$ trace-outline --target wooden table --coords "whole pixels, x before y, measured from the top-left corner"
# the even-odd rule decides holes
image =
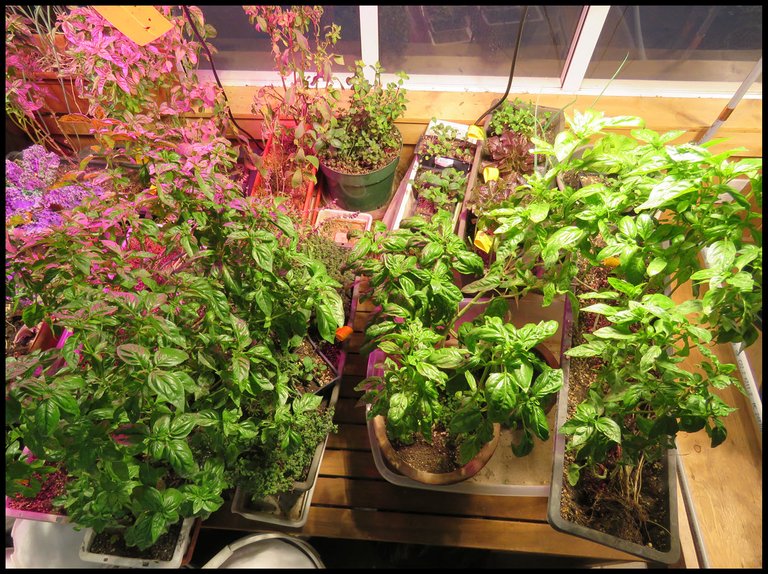
[[[364,406],[357,404],[360,394],[353,387],[366,376],[367,356],[358,351],[364,339],[363,330],[370,311],[361,305],[355,315],[354,332],[348,342],[348,351],[335,418],[340,432],[330,436],[306,523],[301,529],[254,522],[230,512],[228,503],[203,523],[203,527],[247,531],[282,531],[305,537],[320,537],[457,547],[558,556],[600,562],[639,562],[638,558],[605,546],[555,531],[546,521],[547,496],[504,496],[443,492],[399,486],[384,479],[375,465],[366,424]],[[535,306],[527,306],[530,320],[539,320]],[[549,342],[559,358],[559,338]],[[547,313],[561,312],[555,304]]]

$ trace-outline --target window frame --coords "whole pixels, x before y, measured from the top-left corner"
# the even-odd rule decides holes
[[[604,6],[583,6],[574,42],[570,47],[561,77],[514,77],[509,91],[516,93],[574,95],[589,95],[694,98],[719,98],[730,97],[743,88],[743,82],[691,81],[596,79],[584,78],[602,30],[612,5]],[[482,92],[504,93],[510,78],[502,76],[409,74],[409,79],[404,82],[405,89],[417,91]],[[379,46],[378,5],[359,6],[361,49],[361,58],[368,64],[378,61],[380,53]],[[221,83],[228,86],[260,86],[279,82],[279,75],[274,71],[217,70]],[[762,100],[762,82],[752,83],[743,95],[744,99]],[[214,76],[211,70],[199,70],[200,79],[214,81]],[[381,81],[388,82],[398,79],[394,73],[384,72]],[[745,79],[762,75],[753,71]],[[366,74],[371,75],[373,70],[367,69]],[[754,63],[761,66],[761,58]]]

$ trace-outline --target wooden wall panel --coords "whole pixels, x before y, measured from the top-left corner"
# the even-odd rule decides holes
[[[690,141],[705,132],[718,117],[728,103],[728,98],[670,98],[652,97],[584,96],[513,93],[508,96],[509,101],[517,98],[557,109],[565,108],[566,115],[572,115],[574,110],[582,112],[592,107],[609,115],[635,115],[644,119],[648,128],[658,131],[685,130],[685,134],[677,142]],[[397,124],[403,135],[406,146],[413,146],[417,141],[432,117],[471,125],[504,94],[491,92],[463,92],[407,91],[407,110]],[[744,99],[740,103],[714,137],[729,139],[713,148],[718,151],[739,147],[747,148],[743,155],[749,157],[762,157],[762,100]],[[225,91],[234,116],[239,124],[256,137],[260,137],[259,120],[252,112],[252,105],[258,86],[226,86]],[[49,88],[60,93],[59,83],[48,81]],[[52,103],[52,110],[65,113],[66,107]]]

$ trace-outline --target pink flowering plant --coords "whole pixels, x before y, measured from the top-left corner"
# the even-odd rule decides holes
[[[332,62],[343,63],[342,57],[331,52],[340,38],[340,26],[333,24],[323,32],[321,25],[323,7],[306,5],[287,8],[279,6],[242,6],[257,31],[269,34],[276,70],[280,76],[280,86],[268,85],[259,89],[252,106],[253,112],[263,118],[263,135],[272,143],[268,154],[251,158],[263,176],[264,190],[269,195],[291,197],[294,193],[303,191],[308,183],[315,183],[319,162],[314,150],[317,137],[315,122],[329,122],[340,96],[339,90],[333,86]]]
[[[99,146],[88,159],[99,158],[107,161],[106,176],[126,180],[126,169],[138,169],[146,181],[146,150],[155,148],[168,149],[173,146],[173,130],[197,124],[207,124],[209,129],[223,134],[228,121],[226,115],[227,107],[223,92],[213,83],[200,81],[197,72],[204,41],[211,52],[216,51],[206,41],[216,33],[213,27],[205,23],[201,10],[193,6],[177,7],[163,6],[157,8],[172,23],[172,28],[157,39],[141,47],[114,27],[91,6],[70,8],[60,19],[62,32],[68,42],[66,66],[62,72],[73,76],[76,94],[88,101],[87,114],[71,114],[67,119],[88,122]],[[208,119],[194,119],[187,115],[206,115]]]
[[[55,76],[66,58],[57,45],[60,30],[58,18],[62,8],[58,6],[6,6],[5,17],[6,30],[5,65],[6,81],[5,85],[7,117],[27,135],[33,143],[40,144],[64,157],[72,153],[76,148],[73,137],[68,136],[66,130],[57,130],[63,137],[54,137],[52,130],[42,118],[42,113],[58,125],[58,117],[50,107],[50,102],[55,101],[64,105],[68,111],[78,111],[74,102],[67,98],[66,81],[59,76],[58,81],[64,101],[60,100],[49,84],[39,81],[47,76]]]
[[[195,72],[197,68],[202,46],[193,34],[190,24],[182,14],[168,6],[157,7],[173,25],[171,29],[153,42],[140,46],[123,35],[92,7],[72,7],[62,19],[62,31],[69,43],[68,55],[72,58],[64,72],[72,74],[78,92],[90,96],[89,114],[96,118],[102,109],[106,117],[125,120],[133,119],[130,114],[140,114],[155,118],[173,118],[183,113],[215,107],[218,95],[214,85],[201,83]],[[213,28],[205,25],[201,11],[196,7],[189,7],[196,29],[205,37],[213,35]]]

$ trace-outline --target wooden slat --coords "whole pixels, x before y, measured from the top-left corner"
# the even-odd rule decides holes
[[[676,442],[691,495],[709,566],[715,568],[762,568],[762,448],[752,421],[752,410],[746,398],[733,387],[715,391],[725,403],[739,409],[723,419],[728,434],[725,442],[713,449],[705,431],[694,433],[679,433]],[[704,373],[700,366],[703,360],[699,352],[692,348],[691,355],[680,365],[692,372]],[[712,349],[722,363],[734,363],[735,359],[731,345],[712,345]],[[677,303],[692,298],[690,284],[686,283],[675,291],[673,298]]]
[[[340,381],[341,386],[340,389],[340,397],[353,398],[359,398],[362,393],[354,390],[355,386],[364,378],[365,372],[363,371],[361,375],[345,374]],[[367,364],[367,357],[365,357],[365,361]],[[364,359],[361,356],[361,361]]]
[[[318,480],[312,500],[313,505],[332,506],[357,509],[372,509],[403,512],[426,513],[439,515],[495,518],[546,522],[547,504],[547,497],[518,497],[458,494],[408,488],[395,485],[383,480],[354,481],[346,478],[321,476]]]
[[[694,568],[698,569],[700,566],[694,537],[685,507],[685,503],[682,490],[682,486],[678,477],[677,491],[678,519],[679,533],[681,549],[681,556],[679,561],[673,566],[680,568]]]
[[[370,442],[366,424],[338,424],[339,429],[339,432],[330,434],[327,445],[327,449],[332,450],[332,449],[355,450],[370,451]]]
[[[357,406],[357,400],[353,398],[340,397],[335,407],[335,411],[334,420],[337,424],[342,423],[350,423],[361,424],[365,422],[365,406]]]
[[[368,358],[368,354],[363,354],[351,352],[347,354],[347,359],[344,368],[344,373],[345,377],[352,376],[360,378],[365,376]]]
[[[686,133],[673,143],[687,142],[701,135],[719,116],[728,103],[728,98],[675,98],[602,96],[596,103],[593,95],[580,96],[548,94],[510,93],[507,99],[512,100],[518,97],[525,101],[532,101],[541,106],[565,109],[567,115],[572,115],[574,110],[583,112],[591,106],[609,116],[631,114],[643,118],[648,128],[661,133],[673,130],[682,130]],[[398,167],[403,170],[407,167],[412,149],[433,117],[470,125],[504,94],[497,93],[440,92],[410,90],[407,95],[407,106],[404,116],[396,123],[403,136],[405,147]],[[738,154],[748,157],[762,157],[762,99],[743,99],[717,133],[717,139],[726,137],[727,141],[711,148],[716,152],[741,147],[748,149]],[[261,119],[251,113],[253,98],[259,88],[255,86],[226,86],[225,90],[234,116],[241,127],[256,137],[261,138]],[[62,124],[61,129],[70,130],[84,135],[89,132],[86,124]],[[52,110],[66,113],[64,105],[52,103]],[[52,89],[59,90],[58,81],[48,82]],[[343,98],[348,97],[348,91],[343,91]],[[57,134],[59,127],[51,125]]]
[[[334,450],[326,448],[321,465],[320,474],[327,476],[370,479],[380,479],[382,478],[375,465],[372,453],[368,451]]]
[[[254,522],[232,513],[225,506],[203,523],[204,528],[222,528],[230,530],[259,531],[286,531],[299,536],[314,536],[442,546],[461,547],[518,552],[524,552],[588,558],[604,561],[620,560],[627,561],[638,561],[634,557],[610,548],[555,531],[549,525],[535,522],[440,516],[421,514],[350,509],[312,505],[305,526],[299,529]]]

